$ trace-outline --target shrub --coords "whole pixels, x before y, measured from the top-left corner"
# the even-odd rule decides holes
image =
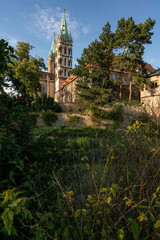
[[[71,123],[78,124],[80,120],[80,117],[76,115],[71,115],[73,116],[68,116],[68,122]]]
[[[50,110],[44,111],[43,109],[40,114],[41,117],[44,123],[49,126],[53,123],[57,121],[58,117],[57,114]]]
[[[41,97],[39,96],[36,97],[34,102],[32,103],[31,108],[34,111],[39,111],[39,112],[43,110],[48,111],[46,110],[51,110],[55,112],[61,112],[61,108],[59,104],[55,102],[54,103],[54,99],[50,97],[47,97],[46,93],[45,95],[44,93]]]
[[[91,107],[90,111],[91,117],[93,121],[100,122],[101,120],[110,119],[108,120],[113,120],[119,122],[123,120],[122,111],[122,105],[116,105],[112,110],[108,111],[104,111],[104,110],[94,106]]]
[[[119,122],[123,120],[122,111],[122,105],[118,105],[114,106],[114,107],[111,111],[105,112],[105,115],[106,119],[117,121]]]

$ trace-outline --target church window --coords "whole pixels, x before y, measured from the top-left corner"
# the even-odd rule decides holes
[[[64,69],[64,76],[66,76],[66,69]]]
[[[68,49],[68,55],[70,55],[70,49]]]
[[[64,60],[64,64],[66,67],[66,57]]]
[[[68,72],[68,78],[70,76],[70,72]]]
[[[66,46],[64,49],[64,54],[66,54]]]

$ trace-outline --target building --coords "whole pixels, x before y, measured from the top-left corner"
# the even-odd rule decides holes
[[[41,91],[40,95],[45,93],[49,96],[55,99],[56,102],[63,103],[70,103],[74,104],[78,102],[78,97],[76,91],[76,83],[78,80],[77,76],[70,75],[70,71],[72,68],[72,54],[73,42],[71,34],[71,31],[68,32],[66,20],[65,15],[65,8],[63,11],[63,16],[59,32],[55,40],[55,34],[53,35],[53,39],[51,47],[48,58],[48,72],[44,72],[40,80],[41,87]],[[117,99],[129,99],[129,88],[130,80],[127,72],[123,71],[123,72],[116,68],[112,68],[110,74],[110,80],[115,81],[120,80],[121,84],[116,86],[114,92],[114,97]],[[140,100],[140,93],[137,87],[132,85],[132,100]],[[150,76],[154,76],[152,74],[155,70],[150,64],[146,64],[147,74],[151,74]],[[143,99],[143,92],[141,95]]]
[[[159,124],[160,122],[160,68],[150,74],[149,75],[150,82],[149,86],[145,87],[143,91],[141,91],[141,101],[143,104],[147,112],[151,115],[153,120]]]
[[[55,39],[55,34],[54,34],[51,48],[49,53],[48,60],[48,72],[43,72],[42,76],[40,79],[41,88],[41,92],[40,95],[46,93],[48,97],[49,96],[55,99],[55,93],[58,91],[65,81],[70,75],[70,71],[72,68],[72,49],[73,43],[71,33],[71,31],[68,32],[65,15],[65,8],[63,11],[63,16],[59,32],[57,36],[57,39]]]

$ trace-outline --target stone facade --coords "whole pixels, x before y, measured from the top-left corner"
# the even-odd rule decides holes
[[[151,82],[150,82],[149,86],[144,88],[142,92],[141,90],[141,101],[144,107],[149,114],[155,122],[156,121],[159,125],[160,121],[160,69],[156,70],[156,71],[149,75],[150,79]]]

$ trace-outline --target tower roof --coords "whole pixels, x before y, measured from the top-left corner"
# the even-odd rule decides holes
[[[55,32],[53,35],[53,39],[51,49],[49,53],[49,56],[54,57],[55,57]]]
[[[68,34],[67,25],[65,15],[65,9],[63,9],[63,16],[61,24],[60,29],[58,36],[62,36],[64,40],[65,39],[73,39],[71,37],[71,33]]]

